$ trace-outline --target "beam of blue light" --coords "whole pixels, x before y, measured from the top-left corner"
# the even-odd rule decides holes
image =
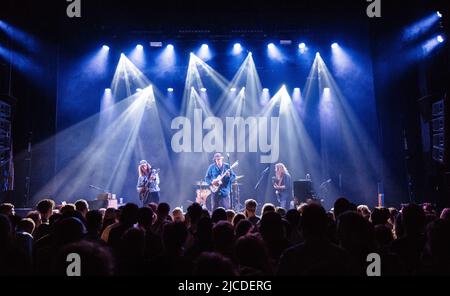
[[[132,51],[129,56],[129,59],[137,66],[142,68],[145,67],[145,52],[143,46],[140,44],[138,44]]]
[[[422,45],[422,49],[423,53],[425,56],[429,54],[441,43],[439,40],[442,40],[443,43],[443,38],[444,37],[440,36],[441,38],[438,38],[439,36],[436,36],[428,40]]]
[[[269,43],[267,46],[268,55],[270,59],[275,60],[279,62],[283,62],[285,59],[284,55],[281,52],[278,48],[278,47],[273,44],[275,43]]]
[[[434,13],[407,27],[404,31],[403,36],[403,40],[406,41],[410,41],[415,39],[419,37],[428,31],[433,27],[433,25],[437,23],[439,19],[438,13]]]
[[[157,68],[156,66],[157,71],[156,75],[158,76],[162,76],[175,70],[176,60],[176,55],[174,47],[172,44],[168,44],[162,51],[156,59]]]
[[[42,70],[35,62],[28,57],[15,51],[9,50],[5,48],[0,44],[0,57],[8,61],[10,61],[13,67],[30,77],[39,76]]]
[[[106,71],[108,59],[109,50],[109,46],[103,45],[96,53],[87,60],[87,66],[86,70],[91,73],[98,74],[104,74]]]
[[[334,72],[337,76],[345,76],[345,75],[350,73],[352,75],[351,73],[359,73],[359,72],[355,63],[354,62],[354,56],[353,58],[348,54],[347,53],[345,49],[340,46],[336,46],[336,47],[332,49],[332,53],[331,60]]]
[[[5,22],[0,20],[0,30],[4,31],[8,37],[17,42],[22,46],[26,48],[28,51],[33,52],[39,52],[41,49],[41,45],[32,35],[28,34],[21,30]]]

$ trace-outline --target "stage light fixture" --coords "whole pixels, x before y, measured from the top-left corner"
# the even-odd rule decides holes
[[[338,47],[338,43],[334,42],[333,44],[332,42],[331,48],[336,49]]]
[[[159,41],[151,41],[150,43],[150,47],[162,47],[162,45],[163,43]]]
[[[168,44],[167,47],[167,49],[172,50],[174,49],[174,46],[172,44]]]
[[[442,14],[438,11],[436,13],[439,18],[442,18]]]
[[[263,92],[268,92],[270,90],[267,88],[263,88]]]
[[[109,46],[105,45],[104,45],[101,47],[105,50],[109,50],[110,49]]]
[[[280,40],[280,45],[291,45],[292,44],[292,40]]]
[[[233,54],[237,55],[241,53],[242,51],[242,47],[240,43],[235,43],[233,46]]]
[[[141,50],[143,50],[143,46],[141,44],[137,44],[139,45],[136,45],[136,49]]]
[[[111,89],[110,88],[105,88],[105,92],[109,92],[107,93],[111,92]]]
[[[269,43],[268,46],[269,50],[270,49],[276,48],[275,47],[274,43]]]
[[[445,40],[444,39],[442,35],[438,35],[437,38],[436,38],[439,43],[441,43]]]
[[[234,87],[230,89],[231,92],[235,92],[236,91],[236,87],[235,89]]]
[[[201,49],[205,50],[209,48],[210,47],[206,44],[202,44],[201,47]]]
[[[300,43],[298,47],[300,48],[298,49],[304,50],[306,48],[306,44],[304,43]]]
[[[168,93],[169,92],[173,92],[175,90],[172,88],[167,88]]]
[[[320,57],[320,52],[316,52],[316,57]]]
[[[206,92],[206,88],[201,88],[201,90],[200,88],[201,92]]]
[[[294,88],[295,93],[296,92],[300,91],[300,88],[296,87],[297,88]]]

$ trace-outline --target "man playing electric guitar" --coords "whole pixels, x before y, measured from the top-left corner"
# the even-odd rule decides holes
[[[149,204],[149,203],[153,202],[158,204],[160,196],[159,194],[160,190],[159,185],[160,181],[158,172],[159,170],[152,169],[151,165],[145,160],[142,160],[139,165],[138,170],[139,176],[137,186],[137,190],[139,193],[139,197],[142,202],[144,206]]]
[[[205,181],[209,184],[212,189],[212,195],[211,193],[212,203],[212,211],[219,207],[222,207],[226,209],[230,209],[230,199],[231,183],[235,180],[236,176],[232,169],[230,168],[230,164],[223,162],[223,157],[221,153],[216,153],[213,158],[214,163],[210,165],[208,169],[205,177]]]

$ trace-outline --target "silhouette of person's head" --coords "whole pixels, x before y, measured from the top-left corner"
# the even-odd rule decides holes
[[[141,207],[143,208],[139,208],[137,215],[137,221],[139,225],[145,229],[149,229],[152,224],[153,220],[153,214],[154,216],[153,210],[149,207]]]
[[[291,209],[286,212],[286,216],[285,217],[286,219],[293,228],[295,228],[299,227],[301,216],[299,211],[295,209]]]
[[[274,205],[270,203],[265,203],[267,204],[264,204],[261,210],[261,215],[262,217],[265,213],[270,212],[275,212],[276,209]]]
[[[79,218],[73,217],[68,217],[66,218],[62,218],[55,223],[54,234],[56,242],[60,245],[64,245],[70,243],[76,242],[82,240],[86,233],[86,229],[84,224]]]
[[[54,270],[57,275],[67,275],[67,265],[68,267],[67,259],[69,254],[78,254],[81,261],[80,268],[81,268],[80,272],[82,276],[108,276],[113,275],[114,267],[114,259],[108,248],[100,245],[97,243],[86,241],[81,241],[69,244],[66,246],[57,254],[54,266]]]
[[[136,204],[132,203],[127,203],[123,208],[121,211],[120,216],[120,222],[125,225],[130,226],[134,225],[137,221],[137,215],[139,208]]]
[[[337,220],[340,214],[341,214],[347,211],[352,210],[352,205],[345,197],[341,197],[337,199],[334,204],[334,214],[335,220]]]
[[[261,234],[263,238],[266,242],[274,241],[283,239],[284,235],[285,235],[282,220],[280,215],[274,211],[269,211],[264,214],[261,219],[259,229]]]
[[[240,266],[250,267],[254,269],[261,275],[266,275],[271,273],[270,263],[268,259],[269,257],[268,251],[264,243],[258,235],[254,234],[248,234],[239,238],[236,243],[235,250],[236,259]]]
[[[423,233],[424,228],[425,224],[425,213],[422,207],[416,204],[412,203],[405,206],[402,210],[402,225],[406,235],[415,235]]]
[[[220,221],[227,221],[227,217],[226,210],[224,208],[220,207],[216,209],[215,209],[212,214],[212,219],[213,223],[218,223]]]
[[[380,207],[375,207],[377,208],[374,208],[370,216],[370,220],[373,225],[383,225],[387,224],[390,217],[390,214],[388,209]]]
[[[215,250],[219,252],[224,254],[228,254],[231,250],[234,243],[235,236],[234,235],[234,229],[230,222],[226,221],[220,221],[215,224],[213,228],[213,245]]]
[[[5,245],[11,242],[12,238],[12,229],[10,220],[6,215],[0,214],[0,242],[3,242],[0,245],[0,249],[2,246],[2,244],[5,244]]]
[[[232,222],[233,226],[236,227],[239,222],[240,221],[246,219],[245,215],[241,213],[239,213],[235,215]]]
[[[232,262],[227,258],[219,253],[213,252],[203,252],[198,258],[194,267],[193,274],[197,276],[233,276],[237,275],[235,268]]]
[[[237,238],[238,238],[247,234],[253,229],[253,224],[251,221],[243,219],[242,221],[241,219],[235,227],[235,233]]]
[[[450,220],[450,208],[444,208],[441,213],[440,218],[444,220]]]
[[[192,203],[187,209],[187,214],[190,220],[190,223],[193,224],[197,224],[202,214],[202,208],[200,204],[196,203]]]
[[[85,216],[86,222],[86,227],[89,233],[90,232],[99,232],[102,226],[102,220],[103,218],[101,212],[98,210],[91,210],[86,213],[86,218]]]
[[[305,206],[304,205],[303,209],[300,226],[302,234],[305,240],[308,240],[316,238],[323,238],[326,234],[328,221],[326,213],[323,207],[319,205],[315,204],[309,204]]]
[[[165,202],[158,204],[157,211],[158,219],[163,220],[161,219],[166,219],[169,215],[170,211],[170,207],[168,203],[163,203]]]
[[[340,244],[343,248],[348,250],[352,255],[358,256],[368,250],[374,247],[375,242],[374,237],[373,225],[368,221],[354,211],[348,211],[341,214],[338,219],[337,228],[338,237]]]
[[[168,223],[163,226],[162,239],[164,249],[166,254],[175,255],[181,255],[182,250],[185,242],[187,238],[187,229],[184,223],[180,222],[171,222],[173,223]]]

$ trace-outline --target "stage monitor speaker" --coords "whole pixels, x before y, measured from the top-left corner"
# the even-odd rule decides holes
[[[118,203],[117,199],[102,200],[96,199],[98,200],[94,200],[88,201],[90,211],[91,210],[97,210],[101,208],[113,208],[117,209],[118,207]]]
[[[301,202],[306,202],[308,198],[309,199],[313,198],[312,192],[313,193],[311,180],[299,180],[293,182],[294,188],[294,197],[298,199]]]

